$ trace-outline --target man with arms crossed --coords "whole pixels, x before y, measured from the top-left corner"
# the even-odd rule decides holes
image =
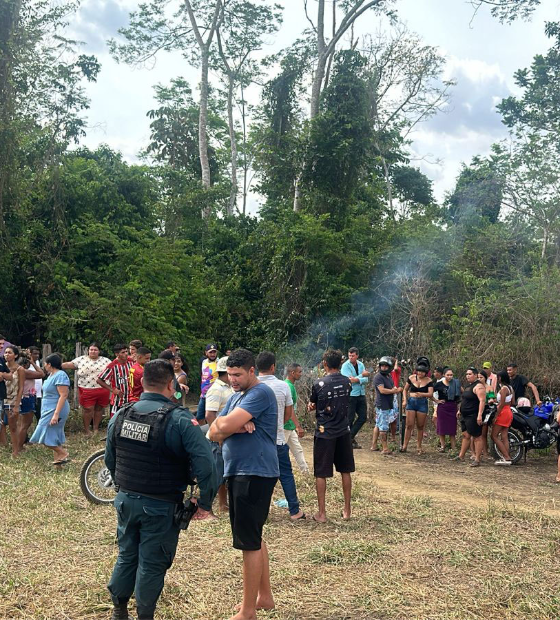
[[[268,516],[273,491],[279,476],[279,469],[276,445],[277,427],[277,404],[273,390],[259,381],[255,373],[255,360],[253,354],[245,349],[237,349],[228,357],[227,370],[231,386],[235,393],[209,429],[209,440],[223,443],[224,475],[227,482],[230,518],[234,548],[243,550],[243,599],[238,612],[229,620],[256,620],[256,609],[274,609],[274,600],[271,591],[268,552],[262,537],[263,526]]]
[[[323,364],[327,375],[314,382],[308,407],[309,412],[315,410],[317,422],[315,432],[313,456],[314,462],[314,471],[319,510],[314,516],[315,521],[326,523],[326,478],[333,478],[333,464],[342,477],[344,500],[343,519],[348,520],[351,515],[351,474],[355,469],[351,435],[348,423],[348,409],[351,383],[348,377],[343,376],[340,372],[342,353],[337,350],[328,350],[323,357]]]

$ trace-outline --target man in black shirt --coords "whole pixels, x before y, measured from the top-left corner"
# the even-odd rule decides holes
[[[342,354],[339,350],[328,350],[323,357],[323,365],[327,375],[316,380],[313,384],[308,411],[315,410],[317,420],[314,441],[314,471],[319,509],[313,518],[320,523],[326,522],[326,479],[333,477],[333,464],[342,477],[344,500],[343,519],[348,520],[351,515],[351,474],[355,469],[351,435],[348,423],[348,411],[351,381],[340,373]]]
[[[511,362],[507,367],[507,372],[510,378],[510,384],[514,391],[515,403],[521,398],[525,397],[527,386],[531,389],[537,405],[542,405],[537,387],[525,376],[517,373],[517,364]]]

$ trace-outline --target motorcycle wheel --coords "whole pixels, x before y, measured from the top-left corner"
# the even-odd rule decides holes
[[[105,448],[91,455],[83,464],[80,474],[80,486],[83,493],[86,498],[90,503],[98,505],[105,505],[112,504],[116,493],[114,484],[112,480],[111,475],[104,462]]]
[[[523,455],[523,436],[521,432],[514,428],[510,427],[508,430],[508,438],[510,450],[510,455],[512,464],[518,463],[521,459]],[[491,452],[495,459],[499,459],[503,458],[495,443],[491,440]]]

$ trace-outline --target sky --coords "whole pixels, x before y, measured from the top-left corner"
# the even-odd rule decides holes
[[[447,60],[444,77],[456,80],[446,111],[419,125],[412,135],[413,162],[432,180],[436,198],[441,201],[447,192],[452,190],[462,162],[468,163],[473,156],[487,154],[492,143],[508,136],[495,107],[501,99],[517,92],[513,77],[517,69],[529,66],[534,55],[547,52],[549,42],[544,34],[545,21],[560,20],[560,0],[543,0],[530,22],[518,21],[510,25],[500,24],[484,6],[473,18],[473,7],[467,0],[395,0],[398,17],[412,31],[420,35],[425,43],[437,47]],[[70,27],[71,34],[84,43],[83,52],[97,55],[102,67],[97,83],[86,86],[92,104],[88,113],[88,133],[83,143],[93,149],[102,142],[121,152],[129,162],[137,161],[139,152],[149,141],[149,121],[146,116],[147,111],[154,108],[153,87],[157,83],[167,84],[173,77],[182,76],[196,87],[199,72],[177,53],[160,53],[149,66],[137,68],[117,63],[108,52],[105,40],[116,36],[119,28],[127,25],[129,12],[138,4],[130,0],[83,0],[79,12]],[[284,6],[283,26],[264,51],[270,54],[291,44],[308,25],[303,9],[303,0],[275,0]],[[375,13],[366,13],[360,19],[356,34],[374,33],[383,27]],[[259,196],[252,196],[252,211],[258,210]],[[312,0],[308,4],[312,11]]]

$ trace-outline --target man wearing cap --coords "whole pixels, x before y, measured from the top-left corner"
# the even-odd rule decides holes
[[[200,400],[198,405],[196,417],[198,421],[204,421],[206,412],[205,399],[207,392],[218,376],[217,369],[217,363],[218,349],[216,343],[211,343],[205,346],[206,357],[203,359],[201,369],[201,391]]]
[[[223,409],[234,392],[230,386],[229,379],[227,372],[227,365],[228,357],[224,356],[217,361],[217,372],[218,376],[206,394],[205,405],[206,422],[211,426],[218,414]],[[221,445],[217,442],[211,442],[213,455],[217,471],[219,488],[218,493],[219,509],[222,513],[228,511],[227,496],[227,491],[224,482],[224,464]]]
[[[493,392],[497,394],[497,375],[492,372],[492,364],[489,360],[483,363],[483,369],[487,371],[488,375],[488,380],[487,378],[486,384],[491,386]]]

